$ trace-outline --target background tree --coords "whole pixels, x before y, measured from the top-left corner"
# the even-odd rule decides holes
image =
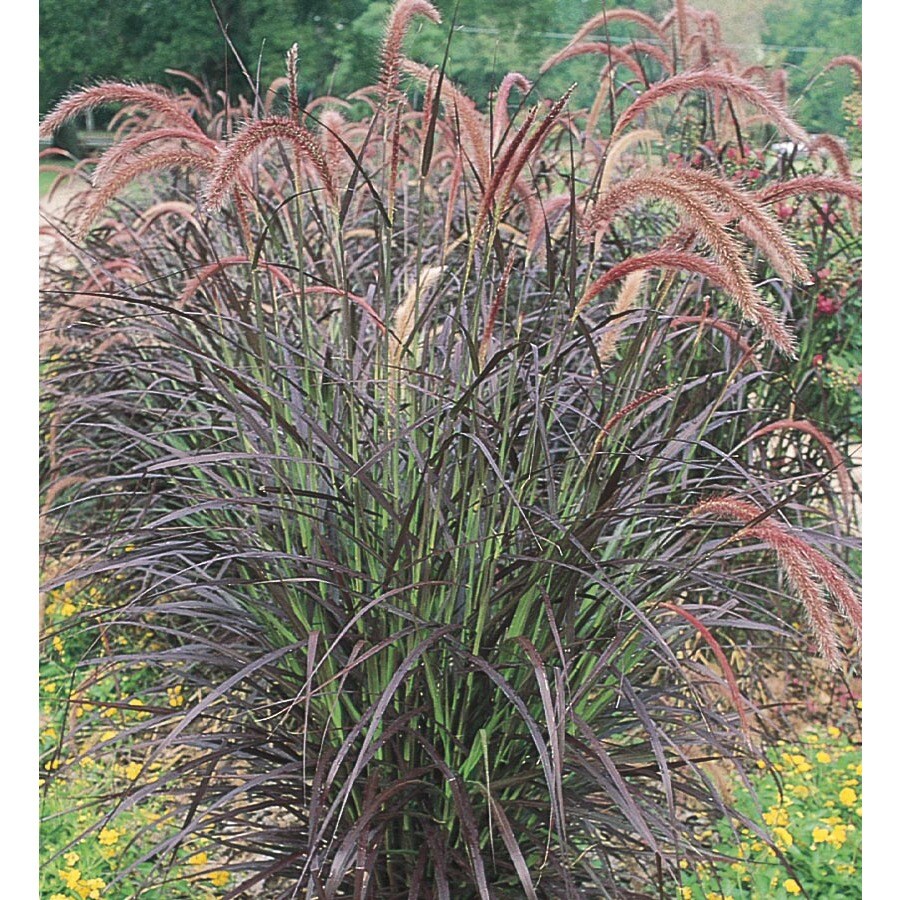
[[[861,55],[862,0],[786,0],[767,9],[765,29],[762,36],[764,44],[784,47],[784,50],[771,50],[770,62],[784,65],[789,70],[791,95],[798,98],[795,115],[810,131],[845,134],[850,124],[842,113],[842,100],[855,91],[854,76],[847,67],[839,67],[822,74],[823,69],[830,59],[842,54]]]

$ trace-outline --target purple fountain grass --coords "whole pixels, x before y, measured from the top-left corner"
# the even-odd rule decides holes
[[[674,317],[670,322],[670,328],[676,328],[682,325],[697,325],[700,331],[707,327],[717,330],[738,346],[743,355],[738,365],[741,367],[749,361],[759,373],[763,371],[763,367],[750,344],[744,339],[733,325],[717,317],[704,314],[702,315],[683,315]]]
[[[832,194],[845,197],[856,202],[862,202],[862,190],[858,185],[838,177],[819,175],[804,175],[767,186],[757,193],[761,203],[776,203],[793,196],[807,196],[815,194]]]
[[[597,451],[605,439],[612,431],[614,427],[634,410],[643,406],[653,400],[663,396],[671,391],[671,385],[666,385],[641,394],[624,406],[600,427],[593,446],[593,452]]]
[[[862,81],[862,64],[860,59],[855,56],[846,54],[837,56],[831,59],[823,69],[823,73],[838,67],[850,67],[861,83]]]
[[[840,658],[838,638],[827,608],[825,590],[838,602],[857,631],[861,630],[862,616],[861,604],[844,577],[822,554],[793,533],[788,526],[765,519],[766,511],[755,503],[732,496],[721,496],[702,501],[690,511],[691,518],[707,516],[732,520],[745,524],[734,537],[745,536],[758,538],[774,550],[787,579],[799,596],[806,611],[822,656],[834,667],[838,666]]]
[[[809,144],[809,135],[790,118],[781,104],[772,96],[749,81],[737,75],[711,70],[685,72],[672,76],[652,86],[628,106],[618,119],[612,134],[613,139],[641,114],[646,111],[661,99],[694,90],[717,91],[732,95],[755,106],[787,135],[796,141]]]
[[[459,121],[460,138],[465,138],[465,149],[470,155],[470,160],[482,185],[487,185],[491,172],[490,155],[487,140],[488,131],[483,117],[472,100],[445,76],[441,88],[441,98],[445,113],[451,122]],[[408,59],[403,59],[400,64],[402,69],[426,85],[436,70]]]
[[[166,124],[202,135],[201,129],[175,96],[158,87],[117,82],[103,82],[94,86],[78,90],[63,98],[41,122],[39,136],[49,138],[61,126],[75,116],[101,106],[118,103],[130,104],[156,115]]]
[[[402,56],[402,45],[411,20],[416,15],[424,16],[437,25],[442,21],[439,11],[426,0],[397,0],[391,11],[386,31],[382,54],[381,72],[379,78],[379,85],[386,98],[396,96]]]
[[[825,451],[838,479],[843,501],[844,509],[847,514],[852,510],[853,500],[853,486],[843,457],[829,437],[819,428],[809,421],[794,419],[781,419],[762,426],[751,433],[747,440],[753,440],[783,430],[795,430],[807,434],[819,443]]]
[[[516,257],[514,253],[510,252],[502,275],[494,294],[479,342],[479,365],[484,367],[491,344],[497,316],[505,301],[509,280]]]
[[[570,59],[587,54],[601,54],[607,56],[611,63],[619,63],[631,70],[645,87],[650,87],[646,74],[634,57],[617,46],[604,42],[590,42],[570,45],[542,65],[541,70],[542,74]]]
[[[673,204],[687,218],[687,223],[698,230],[727,274],[730,290],[744,317],[762,327],[768,339],[787,352],[792,352],[792,338],[765,303],[751,282],[737,242],[720,223],[717,211],[705,202],[704,193],[682,185],[665,171],[657,172],[652,171],[636,175],[611,187],[595,204],[586,218],[585,227],[588,232],[602,236],[610,221],[626,209],[644,198],[661,199]],[[724,191],[716,197],[729,196]],[[580,308],[586,301],[583,297]]]
[[[689,622],[697,631],[713,652],[725,678],[728,689],[739,716],[745,737],[751,743],[751,732],[744,699],[739,689],[735,674],[720,644],[711,631],[700,619],[679,605],[669,602],[662,602],[660,606],[673,612]]]
[[[635,23],[647,29],[661,42],[667,41],[665,35],[659,24],[650,16],[635,10],[622,8],[605,10],[595,15],[582,25],[578,30],[570,43],[576,43],[592,32],[599,29],[605,29],[610,22],[621,21]]]
[[[323,149],[314,135],[289,119],[278,117],[251,121],[228,143],[217,159],[204,192],[204,200],[212,210],[221,207],[240,175],[243,163],[251,153],[276,140],[286,140],[297,150],[301,157],[310,163],[319,176],[328,197],[333,202],[337,202],[336,188]]]
[[[742,293],[742,285],[736,281],[732,271],[705,257],[682,251],[660,249],[626,259],[611,268],[586,288],[572,315],[573,321],[593,299],[609,287],[633,272],[656,268],[690,272],[701,275],[734,297]],[[794,339],[783,323],[753,291],[750,297],[744,297],[745,302],[750,301],[750,319],[760,326],[765,338],[789,356],[794,353]]]
[[[186,142],[193,145],[187,149],[208,151],[211,161],[217,146],[216,142],[197,130],[190,130],[179,128],[156,128],[148,131],[137,132],[115,143],[99,158],[93,174],[94,187],[98,187],[112,175],[117,166],[124,162],[131,162],[130,157],[144,149],[149,145],[161,141]]]
[[[145,174],[166,169],[181,168],[205,174],[212,171],[213,163],[209,155],[183,150],[164,150],[137,156],[120,164],[117,168],[108,172],[105,181],[97,186],[87,197],[76,226],[75,233],[80,238],[84,237],[94,220],[120,191],[139,177]]]
[[[763,207],[752,193],[742,190],[719,176],[693,169],[673,169],[666,169],[665,177],[720,203],[744,234],[755,243],[769,259],[778,273],[789,285],[795,278],[802,283],[810,283],[813,277],[774,216]]]
[[[496,98],[493,108],[493,133],[492,150],[496,151],[501,144],[510,125],[508,105],[510,93],[513,87],[517,88],[523,96],[528,94],[532,87],[531,82],[523,75],[517,72],[510,72],[503,78],[497,91]]]
[[[513,140],[503,158],[498,165],[486,187],[476,222],[472,241],[477,241],[489,210],[497,197],[499,199],[498,206],[501,214],[513,187],[520,185],[519,176],[522,170],[547,137],[553,125],[561,114],[576,86],[573,84],[558,100],[553,103],[545,118],[527,140],[522,140],[533,119],[531,112]],[[527,200],[531,193],[523,184],[523,192]]]

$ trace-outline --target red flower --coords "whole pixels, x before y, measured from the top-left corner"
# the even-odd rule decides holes
[[[776,213],[780,219],[785,220],[790,218],[793,214],[794,210],[789,204],[779,203],[776,208]]]
[[[820,293],[817,298],[816,309],[817,314],[827,316],[831,316],[838,312],[841,304],[839,299],[835,297],[828,297],[827,295]]]
[[[812,366],[817,368],[823,364],[824,360],[824,354],[816,354],[812,359]]]

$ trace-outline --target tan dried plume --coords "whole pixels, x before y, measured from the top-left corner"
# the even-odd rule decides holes
[[[621,316],[633,308],[640,293],[646,277],[646,270],[639,270],[629,274],[625,277],[611,311],[611,315],[618,317],[608,325],[602,334],[598,348],[598,359],[605,364],[614,358],[623,327]]]

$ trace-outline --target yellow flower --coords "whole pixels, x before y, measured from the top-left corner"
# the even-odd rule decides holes
[[[44,766],[45,770],[49,771],[53,771],[59,768],[60,762],[58,758],[54,758],[46,762]]]
[[[828,735],[834,738],[838,737],[841,733],[839,729],[834,726],[828,726],[827,731]]]
[[[688,886],[683,886],[679,888],[679,896],[680,900],[692,900],[693,895],[692,888]]]
[[[192,865],[199,866],[205,865],[208,861],[208,856],[206,852],[198,852],[192,856],[188,859],[188,863]]]
[[[178,685],[167,689],[168,699],[169,705],[174,708],[180,707],[184,702],[184,697],[182,694],[183,686]]]
[[[103,828],[98,835],[98,840],[101,845],[110,846],[116,843],[120,836],[120,832],[114,828]]]
[[[73,889],[81,879],[81,872],[77,869],[70,869],[66,870],[60,870],[59,875],[60,879],[65,883],[68,888]]]
[[[830,831],[826,828],[817,826],[813,830],[812,835],[814,843],[823,843],[829,839]]]
[[[64,894],[59,893],[55,893],[50,896],[50,900],[70,900],[69,896]]]
[[[219,870],[211,873],[207,876],[214,886],[220,887],[228,883],[230,879],[230,875],[227,871]]]
[[[52,643],[54,648],[59,655],[63,654],[64,650],[64,643],[60,637],[57,634],[53,639]]]
[[[133,781],[137,779],[142,769],[142,765],[137,762],[129,762],[124,768],[124,773],[128,779]]]
[[[784,886],[785,890],[790,894],[800,895],[801,891],[801,886],[792,878],[785,879]]]
[[[830,754],[824,751],[819,751],[816,756],[817,761],[822,764],[827,764],[831,762],[831,758]]]
[[[799,798],[804,799],[810,796],[811,792],[810,788],[805,785],[794,785],[790,787],[791,791]]]
[[[855,866],[851,864],[837,864],[836,871],[840,874],[846,874],[851,875],[855,874],[857,870]]]
[[[47,682],[44,686],[45,691],[50,693],[54,693],[57,689],[57,685],[53,682]]]
[[[791,847],[794,841],[793,837],[787,829],[783,827],[775,827],[773,830],[779,844],[785,847]]]
[[[769,811],[763,814],[764,821],[771,826],[785,826],[789,823],[787,810],[781,807],[772,806]]]
[[[80,856],[76,851],[71,851],[63,855],[63,857],[66,863],[70,868],[74,867],[80,860]]]
[[[849,806],[855,804],[858,798],[856,792],[851,788],[845,787],[840,791],[838,800],[844,805]]]
[[[842,824],[837,824],[834,828],[830,836],[829,840],[832,845],[838,848],[841,847],[846,840],[847,832],[847,826]]]
[[[75,605],[68,601],[65,601],[60,608],[60,613],[61,617],[66,618],[71,617],[76,611]]]

